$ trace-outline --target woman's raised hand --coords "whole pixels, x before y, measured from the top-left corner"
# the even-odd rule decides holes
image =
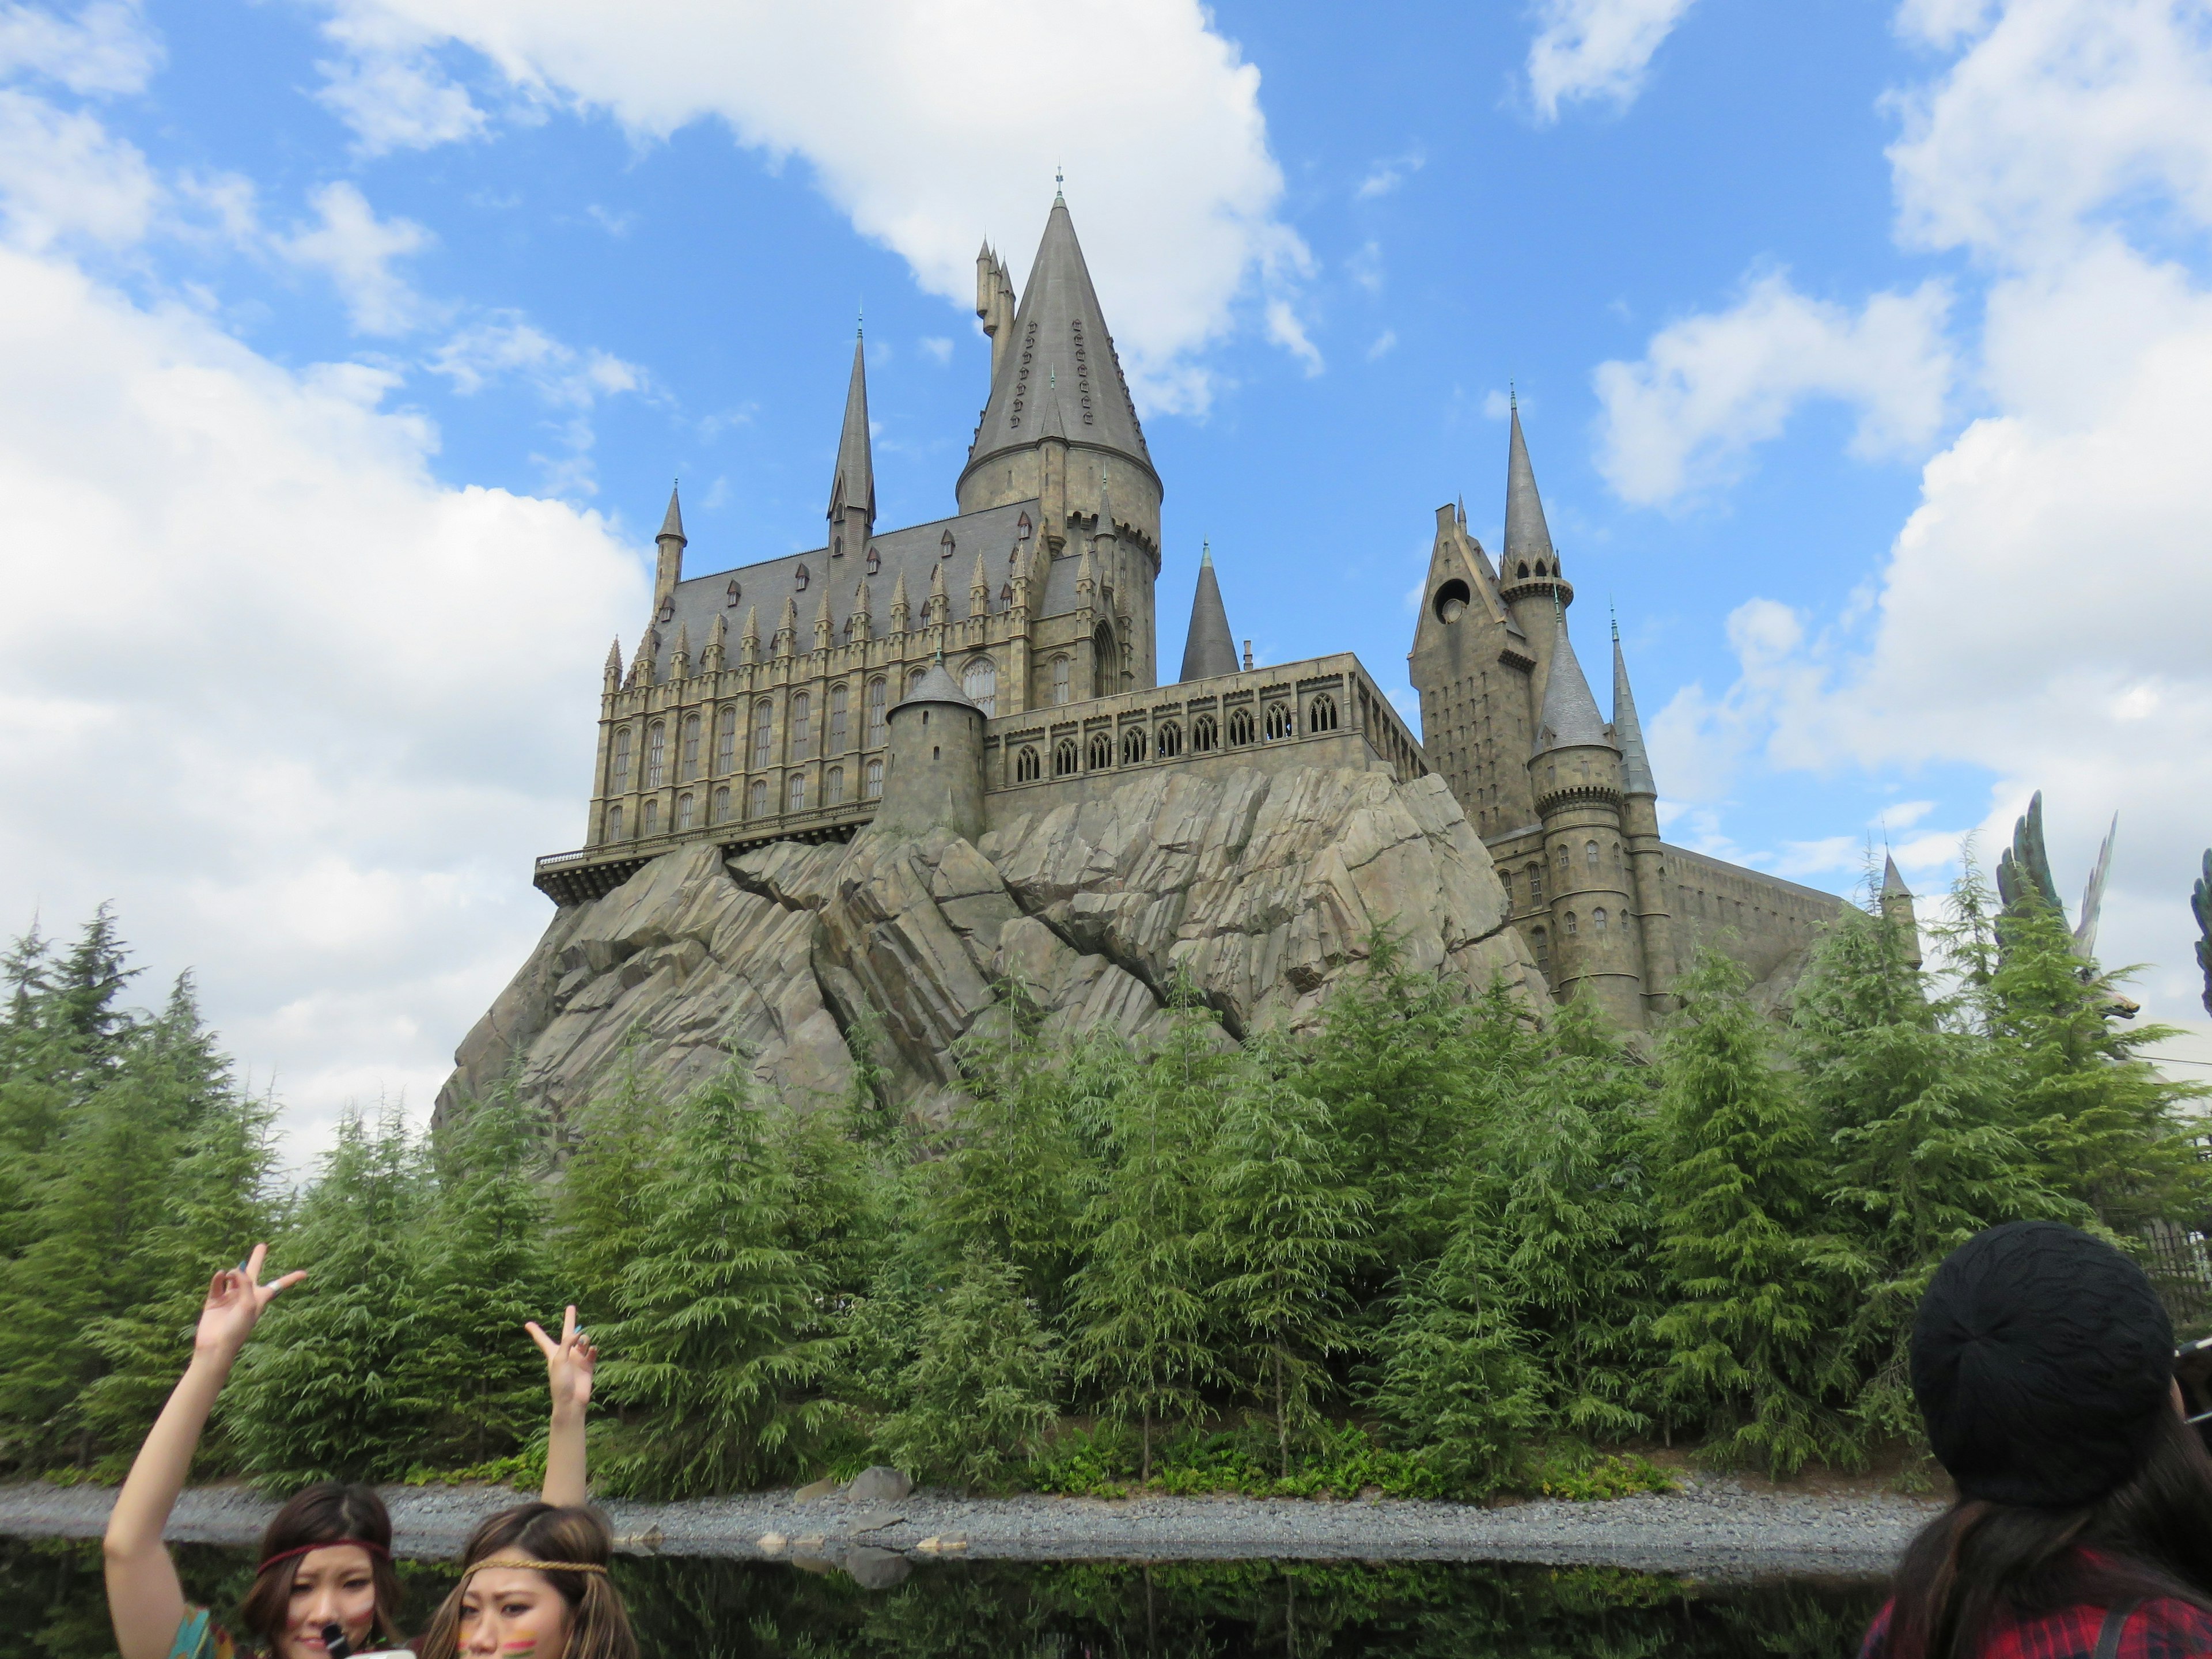
[[[564,1407],[581,1412],[589,1403],[597,1352],[587,1335],[577,1328],[577,1311],[573,1304],[565,1309],[562,1336],[556,1342],[535,1322],[526,1322],[526,1328],[546,1358],[553,1409],[559,1414]]]
[[[251,1334],[263,1310],[281,1292],[306,1278],[304,1271],[292,1271],[266,1286],[258,1282],[267,1252],[267,1244],[256,1244],[242,1267],[217,1273],[212,1279],[196,1330],[194,1352],[234,1358]]]

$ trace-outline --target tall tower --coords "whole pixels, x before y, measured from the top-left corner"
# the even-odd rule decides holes
[[[1128,639],[1119,641],[1134,687],[1148,689],[1158,684],[1153,592],[1159,568],[1161,483],[1156,471],[1065,200],[1056,196],[1026,284],[1012,310],[1001,264],[987,249],[978,258],[979,315],[992,335],[994,370],[990,391],[957,493],[963,514],[1035,498],[1041,504],[1038,535],[1046,559],[1079,558],[1102,533],[1118,535],[1122,574],[1098,569],[1097,608],[1108,617],[1127,616]]]
[[[1879,899],[1881,915],[1899,928],[1905,945],[1906,963],[1917,971],[1923,964],[1923,954],[1920,944],[1913,894],[1904,881],[1893,857],[1886,853],[1883,879]]]
[[[1664,857],[1656,810],[1656,791],[1616,625],[1613,629],[1613,740],[1621,760],[1621,827],[1631,866],[1644,1003],[1650,1012],[1666,1012],[1676,1006],[1672,993],[1675,962],[1671,909],[1665,877]]]
[[[1535,663],[1532,681],[1536,708],[1542,708],[1551,666],[1554,635],[1574,597],[1572,587],[1562,577],[1527,449],[1516,399],[1510,410],[1506,510],[1498,577],[1500,594],[1528,644]]]
[[[1227,622],[1208,544],[1203,547],[1179,681],[1184,682],[1231,674],[1239,671],[1233,635]]]
[[[1528,763],[1550,880],[1553,985],[1560,996],[1589,995],[1619,1027],[1634,1030],[1644,1025],[1640,957],[1622,821],[1622,757],[1611,739],[1571,646],[1562,611],[1553,618],[1550,669],[1542,701],[1536,750]]]
[[[828,512],[830,557],[834,560],[850,556],[857,560],[865,556],[873,529],[876,507],[865,373],[864,342],[856,330],[855,345]]]
[[[657,556],[653,602],[656,616],[669,604],[682,578],[683,554],[687,543],[682,523],[678,489],[673,483],[662,527],[656,535]]]

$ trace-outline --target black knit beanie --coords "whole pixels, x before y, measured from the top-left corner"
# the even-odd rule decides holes
[[[1954,1250],[1936,1269],[1917,1313],[1911,1345],[1911,1381],[1935,1453],[1965,1498],[2039,1507],[2072,1507],[2100,1498],[2134,1474],[2149,1453],[2161,1412],[2169,1411],[2173,1340],[2170,1320],[2144,1272],[2117,1249],[2074,1228],[2049,1221],[2019,1221],[1986,1230]]]

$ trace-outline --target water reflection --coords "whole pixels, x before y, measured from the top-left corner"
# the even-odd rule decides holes
[[[1647,1655],[1850,1656],[1881,1595],[1875,1585],[1800,1580],[1702,1590],[1674,1579],[1611,1570],[1421,1563],[915,1563],[877,1551],[887,1559],[788,1565],[695,1558],[623,1558],[616,1571],[649,1659],[829,1659],[832,1656],[1023,1656],[1024,1659],[1182,1659],[1182,1656],[1281,1656],[1285,1659],[1376,1655],[1639,1659]],[[0,1659],[90,1659],[112,1653],[96,1543],[0,1540]],[[222,1608],[233,1607],[251,1577],[248,1551],[184,1546],[178,1555],[189,1595]],[[418,1623],[453,1581],[450,1563],[401,1564]]]

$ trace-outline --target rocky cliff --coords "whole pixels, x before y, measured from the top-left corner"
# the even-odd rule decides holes
[[[665,854],[605,898],[560,910],[528,961],[461,1045],[438,1110],[491,1089],[508,1071],[559,1120],[570,1119],[624,1059],[682,1087],[712,1073],[734,1046],[751,1052],[757,1073],[787,1097],[838,1096],[854,1086],[853,1042],[871,1045],[896,1104],[930,1111],[952,1082],[948,1048],[1018,978],[1064,1029],[1109,1027],[1141,1041],[1178,969],[1186,970],[1237,1037],[1262,1024],[1309,1022],[1379,925],[1398,937],[1410,963],[1484,989],[1500,975],[1538,1007],[1543,984],[1514,930],[1487,852],[1438,776],[1400,785],[1379,771],[1308,769],[1205,778],[1169,769],[1140,776],[1091,801],[1000,822],[975,844],[944,830],[899,842],[869,830],[848,845],[773,844],[727,859],[710,843]]]

